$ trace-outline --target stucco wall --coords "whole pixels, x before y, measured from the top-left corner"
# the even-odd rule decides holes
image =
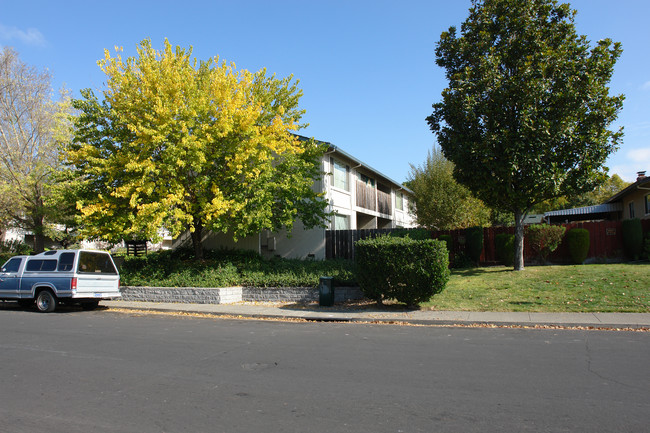
[[[650,194],[650,190],[643,189],[639,189],[625,196],[622,201],[623,203],[623,209],[624,219],[628,219],[631,218],[629,208],[629,203],[633,202],[635,210],[635,218],[646,219],[650,218],[650,214],[645,214],[645,196]],[[650,186],[645,186],[650,184],[646,183],[644,187],[650,188]]]

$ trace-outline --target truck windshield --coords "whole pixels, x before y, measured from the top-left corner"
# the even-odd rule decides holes
[[[81,251],[79,255],[78,272],[81,273],[93,273],[114,274],[118,274],[109,255],[105,253],[86,251]]]
[[[4,264],[2,268],[2,272],[9,273],[14,273],[19,271],[20,265],[22,261],[22,258],[16,257],[17,258],[12,258]]]

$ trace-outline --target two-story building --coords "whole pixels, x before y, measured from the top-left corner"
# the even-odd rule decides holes
[[[315,182],[314,187],[316,191],[324,193],[328,206],[327,210],[333,214],[326,228],[305,229],[300,221],[296,222],[291,233],[282,230],[278,232],[266,231],[234,242],[231,236],[226,234],[208,233],[203,243],[205,248],[210,249],[225,248],[250,249],[268,256],[279,256],[289,258],[303,258],[325,259],[325,248],[326,230],[366,229],[385,228],[411,228],[416,226],[415,213],[413,206],[413,192],[399,182],[395,181],[353,156],[333,145],[326,143],[330,146],[321,161],[323,176]],[[189,244],[189,236],[186,234],[173,241],[173,248]]]

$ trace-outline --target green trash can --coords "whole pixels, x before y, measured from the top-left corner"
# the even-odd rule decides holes
[[[334,302],[335,295],[335,291],[333,283],[333,277],[320,277],[319,284],[319,306],[333,306]]]

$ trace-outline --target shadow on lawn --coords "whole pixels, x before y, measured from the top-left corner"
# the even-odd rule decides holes
[[[453,269],[451,270],[453,274],[470,277],[471,276],[480,276],[486,274],[490,274],[509,273],[514,272],[513,268],[498,268],[500,269],[492,268],[487,268],[475,267],[477,268]]]

